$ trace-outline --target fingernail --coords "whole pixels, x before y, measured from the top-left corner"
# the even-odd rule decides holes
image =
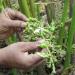
[[[46,40],[43,39],[39,39],[41,40],[37,41],[40,45],[42,43]]]
[[[39,42],[41,41],[37,41],[35,42],[36,46],[38,46],[39,47],[41,43]]]
[[[26,22],[27,21],[30,19],[26,18]]]

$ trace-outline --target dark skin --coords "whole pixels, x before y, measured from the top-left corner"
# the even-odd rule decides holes
[[[39,43],[38,41],[36,42],[18,42],[10,45],[4,48],[0,49],[0,63],[1,65],[5,65],[7,67],[12,68],[16,68],[23,69],[27,70],[38,65],[39,63],[43,61],[43,58],[42,58],[35,53],[36,54],[28,54],[29,52],[36,51],[39,49]],[[27,18],[21,13],[20,12],[9,9],[5,9],[0,15],[0,40],[8,38],[10,36],[16,32],[18,32],[21,27],[22,30],[25,26],[26,27]]]

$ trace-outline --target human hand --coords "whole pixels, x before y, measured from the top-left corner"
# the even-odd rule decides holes
[[[28,54],[28,52],[32,52],[33,51],[38,50],[39,46],[39,42],[20,42],[13,44],[6,47],[1,50],[0,51],[1,51],[0,54],[1,52],[0,57],[0,64],[5,65],[7,67],[18,68],[27,70],[38,65],[39,63],[43,61],[43,58],[36,54],[37,53],[33,54]],[[1,60],[2,58],[2,62]]]
[[[27,20],[26,16],[25,16],[21,13],[17,11],[13,10],[9,8],[8,8],[3,11],[2,12],[0,15],[0,39],[5,39],[9,36],[16,32],[17,32],[21,29],[26,26],[26,22]]]

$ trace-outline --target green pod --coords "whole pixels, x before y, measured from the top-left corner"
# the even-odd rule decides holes
[[[47,48],[49,46],[47,44],[43,43],[38,47],[43,48]]]

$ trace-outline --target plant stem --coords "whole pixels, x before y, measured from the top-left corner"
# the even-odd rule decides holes
[[[11,44],[17,42],[17,40],[16,35],[12,35],[14,36],[9,37],[7,41],[8,41],[8,44]],[[14,68],[10,71],[12,75],[17,75],[17,73],[16,68],[15,70]]]
[[[3,0],[0,0],[0,12],[4,9],[3,2],[2,4]]]
[[[61,22],[61,24],[62,22],[60,31],[59,36],[59,41],[58,39],[59,43],[60,44],[62,45],[63,43],[63,41],[65,34],[64,35],[65,31],[64,33],[65,30],[64,26],[68,15],[68,12],[69,0],[64,0],[64,5],[62,17]]]
[[[12,69],[11,72],[12,75],[17,75],[17,70],[16,69]]]
[[[50,4],[48,4],[45,6],[47,17],[47,18],[49,25],[52,21],[52,19],[51,10],[49,10],[50,8]]]
[[[36,14],[36,17],[39,21],[41,19],[40,12],[41,8],[40,10],[40,4],[35,3],[35,7],[36,11],[35,10]]]
[[[35,8],[35,0],[29,0],[30,9],[32,17],[36,18],[34,17],[36,17]]]
[[[70,25],[68,34],[67,45],[67,52],[66,50],[67,53],[65,61],[64,68],[68,67],[70,65],[71,61],[71,54],[72,48],[73,38],[75,30],[75,3],[74,1],[73,11],[72,18],[71,27]]]
[[[29,12],[29,7],[27,1],[28,0],[18,0],[18,1],[20,8],[21,12],[27,16],[27,17],[31,17],[30,10]]]
[[[11,9],[11,4],[10,0],[5,0],[4,3],[5,8],[6,7],[10,7]]]

